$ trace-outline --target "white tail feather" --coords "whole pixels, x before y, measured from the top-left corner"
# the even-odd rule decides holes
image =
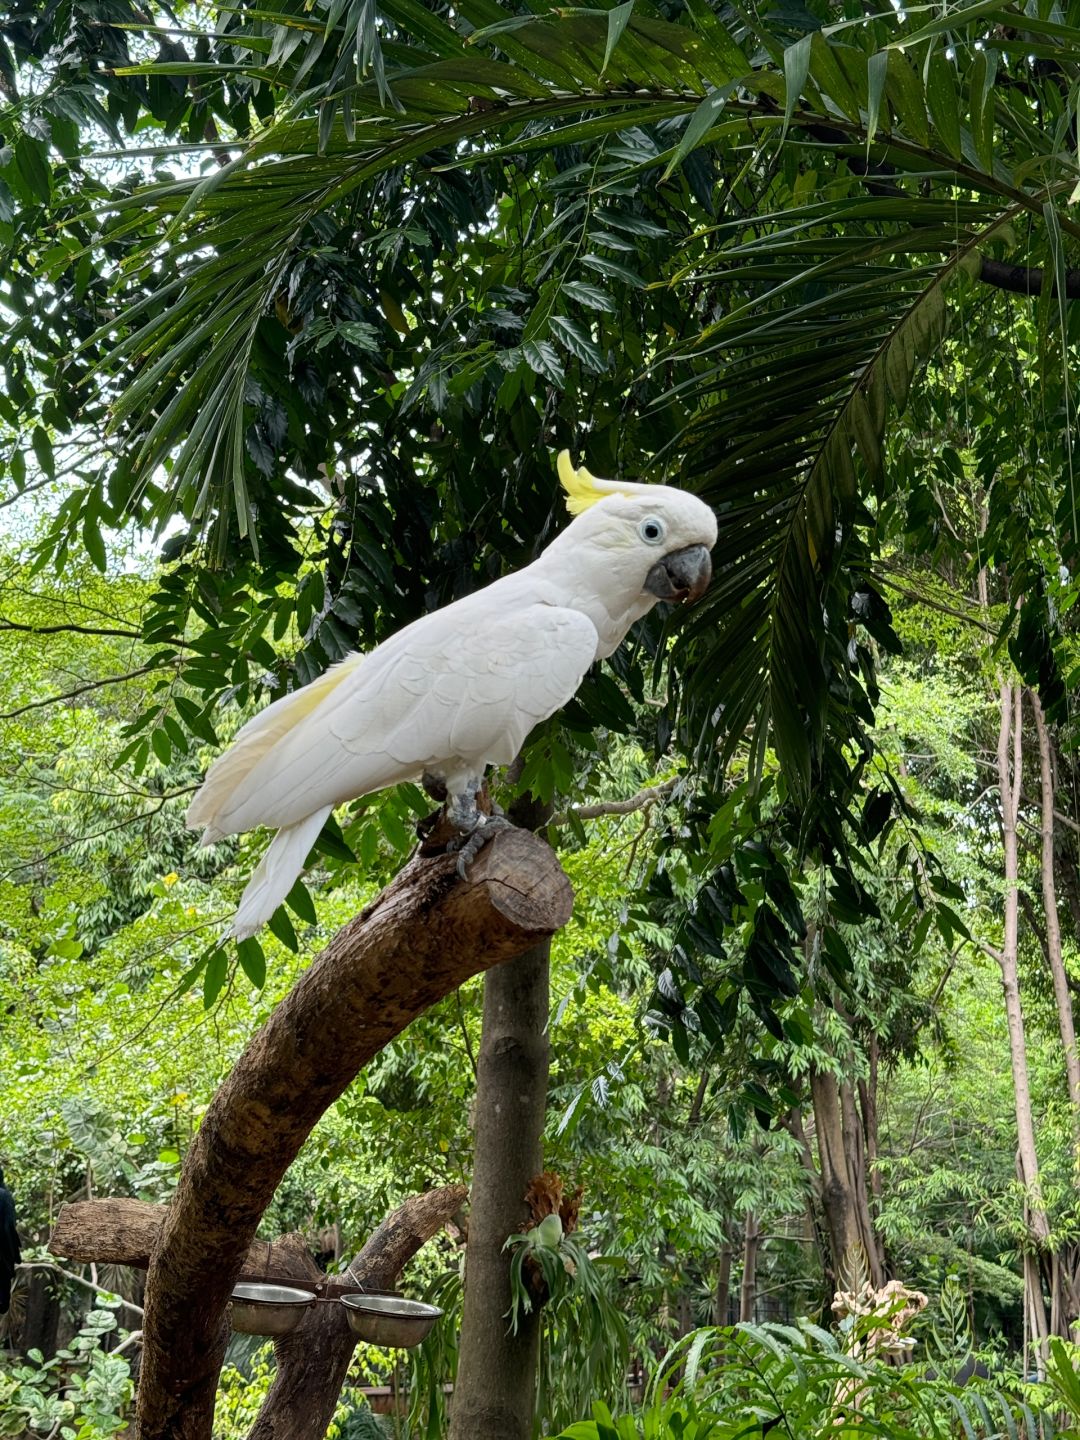
[[[238,941],[254,935],[269,919],[288,893],[301,872],[306,858],[332,808],[327,805],[293,825],[279,830],[252,875],[240,901],[230,932]]]

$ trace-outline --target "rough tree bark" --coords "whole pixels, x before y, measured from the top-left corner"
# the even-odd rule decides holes
[[[485,979],[482,1040],[478,1059],[474,1164],[459,1361],[451,1413],[450,1440],[531,1440],[541,1314],[536,1306],[512,1334],[506,1318],[511,1302],[509,1257],[502,1249],[508,1236],[530,1223],[524,1195],[529,1181],[543,1169],[542,1135],[546,1102],[549,1049],[549,943],[541,943],[508,965],[489,972]]]
[[[210,1440],[215,1391],[225,1345],[224,1309],[262,1214],[314,1124],[374,1055],[419,1014],[474,974],[520,954],[565,924],[573,908],[570,886],[550,849],[534,837],[512,830],[497,836],[472,864],[468,882],[457,878],[454,856],[413,860],[367,911],[340,932],[270,1016],[215,1097],[187,1155],[177,1192],[151,1257],[147,1288],[143,1364],[137,1415],[137,1440]]]
[[[845,1081],[839,1085],[848,1184],[853,1197],[856,1217],[871,1279],[876,1290],[884,1286],[885,1276],[881,1252],[869,1204],[865,1131],[856,1106],[854,1090],[850,1082]]]
[[[870,1232],[883,1278],[888,1274],[888,1267],[884,1241],[877,1227],[882,1205],[881,1176],[876,1164],[879,1152],[879,1131],[877,1105],[879,1062],[879,1044],[877,1035],[871,1033],[868,1044],[869,1078],[858,1081],[858,1090],[865,1150],[865,1182],[868,1187],[867,1202]]]
[[[81,1263],[118,1264],[146,1270],[167,1212],[167,1206],[125,1198],[105,1198],[70,1203],[61,1206],[48,1246],[50,1252],[58,1257]],[[240,1269],[250,1273],[301,1274],[295,1269],[298,1250],[308,1255],[307,1241],[295,1231],[271,1242],[253,1241]]]
[[[879,1130],[877,1104],[879,1067],[879,1042],[876,1034],[870,1033],[867,1050],[869,1074],[866,1080],[860,1079],[858,1085],[866,1150],[866,1160],[870,1193],[873,1197],[875,1213],[882,1199],[880,1171],[876,1167],[879,1150]]]
[[[821,1201],[827,1227],[835,1288],[850,1288],[852,1257],[865,1247],[857,1212],[853,1188],[848,1172],[839,1090],[835,1077],[829,1072],[813,1069],[809,1076],[821,1177]]]
[[[269,1440],[279,1436],[295,1440],[321,1440],[332,1419],[356,1342],[340,1305],[315,1305],[294,1332],[275,1341],[278,1366],[275,1378],[248,1439]],[[50,1241],[50,1251],[71,1260],[146,1267],[168,1208],[128,1199],[83,1201],[63,1207]],[[392,1288],[401,1269],[459,1208],[467,1193],[464,1186],[455,1185],[411,1197],[381,1223],[349,1267],[347,1276],[330,1283],[335,1290]],[[303,1236],[294,1232],[268,1242],[256,1241],[249,1248],[243,1271],[288,1280],[326,1284],[328,1277],[317,1268]]]
[[[785,1116],[783,1123],[797,1143],[805,1185],[805,1208],[809,1231],[814,1240],[827,1290],[823,1297],[823,1304],[827,1308],[834,1292],[830,1244],[825,1222],[821,1177],[815,1164],[812,1149],[800,1108],[796,1105]]]

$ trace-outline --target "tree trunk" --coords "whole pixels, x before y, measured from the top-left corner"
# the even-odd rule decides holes
[[[829,1238],[835,1288],[856,1288],[859,1276],[869,1265],[858,1219],[853,1188],[848,1174],[839,1091],[836,1079],[830,1072],[814,1069],[809,1072],[821,1176],[821,1196]]]
[[[718,1272],[714,1293],[712,1311],[712,1323],[717,1326],[724,1326],[728,1324],[731,1273],[733,1260],[733,1245],[729,1242],[723,1245],[720,1252]]]
[[[826,1306],[835,1288],[833,1283],[830,1242],[824,1221],[824,1208],[822,1190],[822,1180],[814,1161],[811,1145],[803,1122],[801,1110],[794,1106],[785,1117],[785,1125],[797,1142],[806,1188],[806,1211],[810,1232],[814,1239],[823,1274],[828,1284],[829,1293],[823,1297]]]
[[[848,1082],[843,1082],[839,1087],[848,1181],[853,1198],[856,1217],[871,1279],[875,1289],[880,1289],[884,1283],[884,1272],[868,1199],[865,1132],[856,1107],[853,1086]]]
[[[760,1241],[760,1224],[755,1214],[751,1211],[747,1211],[745,1219],[743,1255],[743,1270],[740,1291],[740,1322],[753,1323],[757,1294],[757,1264]]]
[[[1055,873],[1054,801],[1055,795],[1050,739],[1040,701],[1036,692],[1029,691],[1039,747],[1041,791],[1041,883],[1045,921],[1046,951],[1051,971],[1060,1033],[1064,1052],[1075,1152],[1080,1156],[1080,1066],[1071,996],[1062,953],[1062,940],[1057,904]]]
[[[876,1164],[879,1152],[879,1130],[877,1104],[879,1061],[879,1046],[877,1034],[870,1034],[868,1046],[869,1078],[858,1082],[865,1152],[866,1183],[868,1188],[867,1203],[870,1221],[870,1232],[883,1280],[888,1271],[884,1242],[876,1227],[877,1220],[881,1212],[882,1193],[880,1172]]]
[[[1017,825],[1022,776],[1022,718],[1020,689],[1002,680],[1000,684],[1000,720],[997,750],[997,764],[1001,807],[1005,892],[1002,948],[998,955],[1008,1027],[1018,1142],[1019,1174],[1025,1190],[1029,1232],[1037,1252],[1045,1251],[1050,1232],[1041,1197],[1023,1018],[1018,987],[1018,851]],[[1025,1255],[1025,1277],[1030,1330],[1038,1354],[1042,1355],[1048,1329],[1037,1256]]]
[[[869,1077],[858,1082],[865,1140],[869,1188],[876,1205],[881,1201],[881,1176],[876,1166],[879,1149],[879,1129],[877,1103],[879,1064],[879,1042],[876,1034],[870,1034],[868,1048]]]
[[[524,1197],[529,1181],[541,1171],[549,1053],[549,942],[545,942],[485,976],[482,1037],[477,1072],[474,1175],[469,1221],[459,1362],[451,1412],[450,1440],[531,1440],[540,1331],[539,1308],[522,1319],[514,1335],[506,1318],[511,1305],[510,1257],[503,1249],[507,1237],[530,1223]]]
[[[340,933],[272,1013],[215,1097],[185,1159],[180,1184],[152,1254],[147,1286],[143,1365],[137,1413],[137,1440],[210,1440],[216,1384],[226,1340],[224,1309],[264,1209],[314,1124],[373,1056],[413,1019],[476,972],[516,956],[567,922],[573,905],[570,889],[551,850],[534,837],[512,830],[497,836],[472,864],[468,881],[458,879],[454,856],[414,860],[367,910]]]

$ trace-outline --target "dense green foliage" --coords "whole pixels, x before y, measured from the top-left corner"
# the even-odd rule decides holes
[[[579,1436],[735,1435],[775,1421],[754,1386],[784,1393],[789,1434],[803,1434],[848,1363],[824,1331],[702,1331],[674,1355],[683,1377],[632,1418],[622,1350],[646,1367],[696,1327],[735,1319],[829,1318],[828,1301],[846,1277],[824,1154],[828,1115],[838,1115],[864,1240],[884,1269],[931,1293],[924,1351],[960,1286],[972,1344],[992,1362],[1004,1432],[1041,1408],[1069,1408],[1068,1352],[1052,1350],[1050,1386],[1024,1398],[1025,1341],[1023,1255],[1074,1281],[1059,1330],[1080,1314],[1077,1113],[1066,1088],[1052,961],[1055,916],[1067,982],[1079,983],[1075,467],[1077,5],[975,3],[955,10],[721,0],[516,9],[493,1],[135,6],[127,0],[15,0],[0,18],[0,504],[12,521],[0,558],[0,1034],[0,1152],[32,1251],[67,1198],[94,1193],[166,1199],[209,1099],[254,1030],[324,942],[400,866],[427,802],[410,787],[347,807],[321,836],[319,862],[258,941],[226,949],[217,938],[263,840],[248,836],[200,851],[182,816],[204,767],[255,706],[535,553],[560,524],[551,455],[567,444],[597,472],[664,477],[698,490],[722,521],[713,591],[691,616],[654,616],[529,745],[519,783],[555,803],[551,832],[578,896],[554,955],[547,1165],[584,1189],[580,1233],[551,1254],[563,1268],[545,1322],[543,1424]],[[479,986],[469,984],[394,1042],[323,1119],[279,1191],[264,1230],[335,1231],[346,1257],[401,1197],[470,1174]],[[1040,1164],[1039,1192],[1016,1181],[1016,1069],[1000,999],[1007,901],[996,751],[1001,683],[1037,690],[1050,729],[1056,833],[1044,864],[1033,701],[1023,699],[1019,980]],[[438,1425],[460,1294],[460,1235],[446,1235],[417,1258],[408,1284],[438,1294],[449,1318],[412,1369],[413,1427]],[[873,1373],[885,1434],[937,1434],[954,1416],[940,1391]],[[248,1356],[222,1391],[222,1435],[243,1434],[270,1372]],[[84,1404],[82,1440],[107,1432],[127,1374],[93,1342],[100,1416]],[[39,1430],[72,1418],[33,1364],[17,1383],[43,1394]],[[622,799],[659,783],[664,792],[628,814],[579,818],[573,807]]]

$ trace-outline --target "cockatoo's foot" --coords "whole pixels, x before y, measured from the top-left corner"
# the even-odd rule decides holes
[[[448,843],[447,850],[458,851],[457,873],[466,880],[468,868],[479,852],[500,830],[512,827],[497,806],[491,803],[491,814],[486,814],[477,803],[482,786],[482,779],[468,782],[462,791],[451,795],[447,808],[447,818],[458,834]]]
[[[516,828],[500,813],[494,813],[489,816],[478,816],[478,822],[470,833],[462,835],[456,840],[450,842],[448,850],[459,850],[456,868],[459,876],[463,879],[468,879],[468,868],[484,846],[490,842],[498,832]]]

